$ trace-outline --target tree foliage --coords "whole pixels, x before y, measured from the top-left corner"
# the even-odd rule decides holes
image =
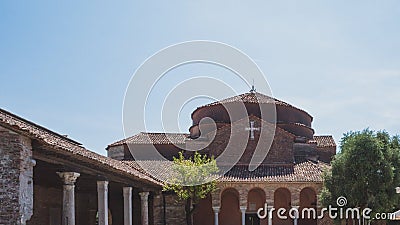
[[[191,157],[187,159],[184,156],[182,152],[180,152],[178,157],[174,157],[173,172],[173,178],[164,184],[163,191],[171,191],[175,192],[180,200],[186,200],[185,208],[187,225],[192,225],[192,215],[196,207],[200,200],[206,198],[210,193],[216,189],[216,183],[215,179],[219,170],[216,163],[216,161],[212,156],[211,158],[206,155],[202,155],[197,152]]]
[[[341,141],[340,146],[341,152],[337,154],[331,164],[332,168],[324,173],[324,187],[321,193],[320,198],[323,205],[336,205],[336,200],[339,196],[343,196],[347,198],[347,207],[371,208],[374,213],[381,212],[392,212],[399,203],[395,188],[400,186],[400,142],[398,136],[390,137],[388,133],[384,131],[375,132],[367,129],[360,132],[350,132],[344,135]]]

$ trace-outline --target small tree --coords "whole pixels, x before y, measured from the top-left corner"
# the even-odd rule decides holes
[[[195,209],[200,200],[206,198],[208,194],[216,189],[216,176],[219,171],[216,161],[213,157],[210,158],[206,155],[202,155],[197,152],[195,152],[194,156],[186,159],[181,151],[176,159],[174,156],[173,173],[173,178],[169,180],[169,182],[164,184],[163,191],[172,191],[176,193],[179,199],[185,201],[185,205],[186,221],[187,225],[192,225],[193,221],[192,216]]]
[[[340,146],[341,152],[337,154],[331,164],[332,168],[324,173],[324,187],[321,193],[320,198],[323,205],[336,205],[336,199],[340,196],[345,196],[347,199],[347,207],[360,207],[360,209],[371,208],[373,213],[382,212],[390,212],[398,206],[398,196],[396,193],[395,188],[400,185],[400,151],[399,138],[395,136],[391,138],[387,132],[374,132],[367,129],[360,132],[350,132],[344,135],[341,141]]]

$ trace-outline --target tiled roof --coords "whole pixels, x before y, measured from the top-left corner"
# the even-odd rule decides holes
[[[301,111],[305,113],[311,117],[307,112],[303,110],[293,106],[287,103],[272,97],[256,92],[247,92],[249,93],[245,93],[235,96],[231,97],[218,101],[202,106],[199,107],[195,110],[202,108],[211,106],[218,105],[235,102],[251,103],[266,104],[273,103],[277,105],[280,105],[293,108]]]
[[[116,142],[109,145],[108,147],[116,146],[121,145],[126,143],[127,144],[185,144],[185,143],[189,136],[189,134],[181,133],[150,133],[142,132],[135,135],[122,140]]]
[[[2,109],[0,109],[0,125],[37,140],[46,145],[51,147],[52,150],[62,154],[71,153],[77,159],[85,161],[95,166],[111,171],[117,172],[135,180],[139,180],[154,185],[160,185],[159,182],[138,170],[133,167],[129,166],[122,162],[93,152],[83,147],[78,143],[62,135],[58,134],[43,127],[26,120]]]
[[[314,140],[312,141],[315,141],[317,145],[317,147],[336,147],[336,144],[332,136],[330,135],[321,135],[319,136],[314,136]]]
[[[253,171],[249,171],[247,165],[239,165],[235,166],[222,177],[218,180],[228,182],[258,182],[262,181],[271,182],[322,182],[322,174],[325,167],[328,167],[328,165],[321,162],[306,161],[293,165],[262,165]]]
[[[324,169],[329,167],[329,165],[321,162],[305,161],[294,165],[262,165],[253,171],[248,171],[248,165],[237,165],[232,168],[225,174],[220,177],[217,181],[226,182],[322,182],[322,174]],[[173,162],[169,161],[140,161],[139,163],[149,170],[149,173],[145,172],[139,165],[137,161],[124,161],[124,163],[142,171],[150,176],[155,176],[155,178],[161,182],[171,176]]]
[[[126,164],[152,177],[160,182],[162,182],[168,179],[171,175],[173,161],[156,161],[152,160],[144,161],[130,161],[126,160],[128,161],[122,161]]]
[[[152,133],[142,132],[132,136],[121,140],[108,145],[107,149],[110,147],[117,146],[125,144],[184,144],[188,141],[197,139],[191,139],[189,134],[183,133]],[[248,117],[248,119],[248,120],[252,120],[261,121],[265,123],[270,123],[266,121],[252,115]],[[226,124],[218,128],[218,131],[232,126],[232,124]],[[283,129],[278,126],[275,128],[285,132],[293,136],[293,134]],[[247,119],[247,118],[243,118],[233,123],[239,123]]]

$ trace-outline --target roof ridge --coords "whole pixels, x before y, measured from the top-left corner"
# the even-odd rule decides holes
[[[190,133],[185,133],[171,132],[146,132],[143,131],[139,133],[146,134],[174,134],[183,135],[187,135]]]
[[[279,105],[289,107],[296,109],[305,113],[310,117],[312,118],[312,116],[307,112],[306,111],[286,102],[271,96],[256,91],[252,92],[246,92],[238,95],[232,96],[210,103],[198,107],[191,113],[192,117],[194,113],[195,112],[200,109],[211,106],[217,105],[231,103],[240,100],[236,98],[240,98],[243,102],[243,99],[247,96],[252,95],[256,96],[258,104],[259,103],[260,104],[260,98],[256,95],[261,95],[261,97],[268,98],[269,100],[273,100],[275,105]],[[265,102],[266,105],[268,103],[266,102]],[[265,104],[263,103],[261,103],[261,104]]]
[[[161,184],[157,181],[136,169],[128,170],[129,168],[124,167],[124,164],[117,160],[113,159],[92,151],[86,148],[55,132],[31,122],[4,110],[0,109],[0,123],[8,129],[18,132],[19,131],[25,136],[39,141],[50,147],[53,151],[57,151],[57,153],[70,154],[74,157],[78,157],[79,161],[83,159],[88,161],[94,165],[104,167],[108,170],[116,170],[134,177],[134,179],[141,179],[156,185],[160,185]]]

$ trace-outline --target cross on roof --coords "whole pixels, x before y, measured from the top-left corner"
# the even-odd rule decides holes
[[[250,93],[255,93],[256,91],[254,82],[254,78],[253,80],[252,87],[250,91]]]
[[[255,123],[254,121],[250,121],[250,126],[249,128],[245,128],[246,131],[250,131],[250,139],[253,140],[255,139],[254,135],[254,131],[258,131],[261,129],[257,127],[258,128],[254,127],[254,123]]]

